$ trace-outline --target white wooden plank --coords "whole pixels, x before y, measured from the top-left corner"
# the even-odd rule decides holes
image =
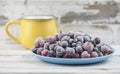
[[[24,55],[20,56],[19,55],[15,56],[10,56],[12,55],[8,56],[10,55],[6,56],[0,56],[0,62],[36,62],[37,61],[38,63],[39,59],[32,55],[26,55],[28,56]]]
[[[15,43],[3,43],[5,44],[0,44],[0,50],[26,50],[22,45]]]
[[[16,50],[18,49],[14,50],[11,49],[7,50],[0,50],[0,55],[6,55],[4,56],[9,55],[15,55],[13,56],[18,55],[30,55],[34,54],[30,51],[32,50]]]
[[[11,74],[9,73],[14,74],[20,73],[18,74],[36,74],[34,73],[41,74],[119,74],[120,72],[120,70],[108,70],[100,69],[102,70],[92,69],[82,69],[76,70],[72,70],[68,69],[70,70],[63,69],[59,70],[61,69],[53,69],[49,70],[43,69],[45,70],[37,69],[26,69],[18,68],[20,69],[16,68],[11,69],[4,68],[0,69],[0,73],[7,74],[5,73]]]
[[[50,69],[53,68],[59,68],[63,69],[63,68],[67,69],[71,69],[74,70],[72,68],[76,69],[79,68],[77,69],[82,68],[98,68],[111,69],[115,69],[119,68],[120,70],[120,65],[119,64],[120,60],[115,60],[119,58],[113,58],[115,57],[110,58],[105,61],[101,63],[94,64],[88,65],[71,65],[73,66],[69,65],[61,65],[53,64],[45,62],[42,61],[37,59],[38,58],[33,58],[35,59],[28,57],[29,58],[25,57],[27,58],[17,57],[20,59],[12,58],[14,59],[10,58],[9,58],[8,62],[7,59],[3,59],[2,57],[2,59],[0,58],[1,59],[0,62],[1,60],[0,64],[0,68],[26,68],[24,69],[31,68],[41,69],[46,68]]]

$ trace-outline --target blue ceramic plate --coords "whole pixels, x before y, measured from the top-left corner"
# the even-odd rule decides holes
[[[38,55],[34,53],[33,52],[34,55],[38,57],[38,58],[42,60],[50,63],[61,64],[90,64],[94,63],[101,62],[109,58],[113,53],[112,53],[109,55],[104,56],[95,58],[86,58],[78,59],[74,59],[70,58],[72,59],[64,58],[56,58],[44,56]],[[114,53],[114,49],[110,47],[111,49],[111,51],[112,49]]]

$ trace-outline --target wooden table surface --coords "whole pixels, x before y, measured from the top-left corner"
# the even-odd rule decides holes
[[[41,74],[87,74],[85,73],[90,74],[102,74],[100,73],[107,74],[120,74],[120,46],[118,45],[112,45],[112,46],[115,50],[115,52],[110,58],[103,62],[95,64],[87,65],[60,65],[48,63],[38,59],[38,58],[34,56],[30,50],[28,50],[24,49],[21,45],[17,44],[11,40],[6,37],[5,36],[4,38],[5,34],[2,34],[0,37],[0,74],[2,73],[3,74],[36,74],[34,73]]]

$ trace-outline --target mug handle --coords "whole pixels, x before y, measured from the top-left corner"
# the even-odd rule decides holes
[[[10,22],[6,23],[5,27],[5,31],[8,37],[18,43],[20,43],[20,39],[15,37],[10,34],[8,30],[9,26],[13,24],[17,25],[21,25],[21,22],[17,20],[11,20],[13,21],[8,21]]]

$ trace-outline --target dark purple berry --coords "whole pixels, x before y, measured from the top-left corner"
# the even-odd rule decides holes
[[[79,46],[83,44],[81,42],[77,42],[77,45],[75,46]]]
[[[98,57],[99,56],[97,52],[93,51],[92,53],[91,51],[91,57]]]
[[[56,52],[56,49],[60,46],[58,45],[55,46],[53,51]]]
[[[76,43],[79,41],[76,39],[74,39],[73,42]]]
[[[107,54],[109,55],[110,54],[114,52],[112,50],[108,50]]]
[[[105,44],[98,44],[95,46],[99,49],[101,49],[101,46]]]
[[[60,43],[60,47],[61,45],[64,49],[65,48],[68,46],[68,42],[66,41],[61,41]]]
[[[37,53],[37,49],[39,48],[32,48],[33,53]]]
[[[61,41],[67,41],[71,38],[68,36],[63,36],[61,39]]]
[[[41,38],[37,38],[34,43],[35,43],[35,46],[36,48],[43,47],[44,43],[44,42],[43,38],[39,37]]]
[[[74,35],[74,39],[78,38],[77,37],[77,36],[81,36],[84,35],[80,32],[75,32]]]
[[[73,56],[73,58],[80,58],[80,55],[78,53],[74,53]]]
[[[54,49],[56,45],[57,44],[50,44],[49,46],[49,50],[54,50]]]
[[[42,49],[41,55],[43,56],[47,56],[49,50],[45,49],[43,51]]]
[[[94,46],[93,51],[100,52],[100,51],[96,46],[95,48]]]
[[[84,38],[84,42],[90,41],[91,40],[91,36],[87,35],[85,35]]]
[[[90,58],[90,54],[86,51],[83,51],[81,54],[81,58]]]
[[[55,43],[56,40],[54,36],[49,36],[46,38],[46,42],[51,43],[49,44]]]
[[[72,56],[75,52],[75,49],[70,47],[68,47],[67,46],[66,51],[67,54]]]
[[[37,49],[37,54],[41,55],[41,53],[44,49],[42,47]]]
[[[77,43],[72,43],[72,47],[76,47]]]
[[[77,40],[83,43],[84,39],[83,36],[77,36]]]
[[[89,52],[93,51],[94,46],[93,45],[91,42],[85,42],[83,45],[84,50]]]
[[[108,46],[104,45],[102,46],[101,47],[101,52],[103,53],[107,53],[110,49]]]
[[[49,43],[44,43],[44,49],[49,49]]]
[[[100,52],[98,53],[99,57],[103,56],[103,54],[104,53]]]
[[[67,54],[64,54],[63,58],[72,58],[72,55],[70,55],[66,53]]]
[[[71,36],[69,37],[73,39],[74,37],[74,33],[75,32],[71,31],[66,34],[69,36]]]
[[[77,46],[77,48],[76,46],[75,51],[80,54],[82,51],[83,53],[83,49],[81,45]]]
[[[62,57],[65,53],[65,49],[62,47],[60,46],[56,48],[56,54],[58,57]]]
[[[62,41],[58,41],[57,40],[56,45],[60,45],[60,42]]]
[[[70,45],[71,44],[73,43],[73,39],[69,39],[68,41]]]
[[[101,42],[100,38],[96,37],[94,40],[95,44],[99,44]]]
[[[48,51],[48,52],[47,56],[51,57],[55,57],[56,55],[57,54],[53,51],[52,50]]]

